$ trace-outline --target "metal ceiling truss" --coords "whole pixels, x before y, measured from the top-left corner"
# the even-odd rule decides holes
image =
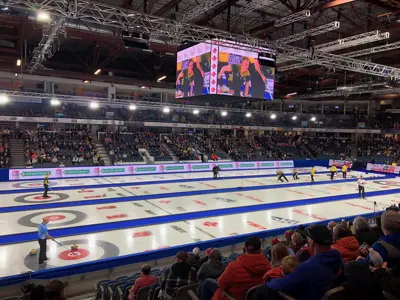
[[[315,46],[315,50],[326,52],[332,52],[344,49],[361,45],[378,41],[389,38],[390,36],[389,32],[380,33],[377,29],[376,31],[369,32],[357,35],[351,36],[346,38],[331,42]]]
[[[183,22],[188,22],[197,18],[213,8],[224,2],[226,0],[204,0],[198,5],[194,7],[194,8],[183,14],[181,14],[180,19]]]
[[[315,98],[341,97],[346,96],[358,94],[386,95],[389,94],[396,94],[400,93],[400,88],[386,89],[388,88],[382,89],[383,88],[378,89],[374,89],[369,87],[370,86],[365,86],[364,88],[349,90],[333,90],[317,92],[317,93],[299,95],[294,98],[291,98],[291,100],[299,100],[303,99],[304,100]]]
[[[273,4],[279,2],[275,0],[254,0],[248,3],[239,10],[238,15],[243,17],[244,16],[249,16],[252,12],[256,10],[261,9],[264,7],[267,7]]]
[[[135,30],[142,33],[152,34],[154,33],[172,39],[183,41],[201,42],[215,40],[226,40],[230,41],[232,45],[245,43],[249,45],[248,49],[267,48],[278,55],[289,57],[302,61],[320,65],[378,76],[400,78],[400,69],[374,63],[362,61],[326,53],[319,51],[315,51],[312,58],[309,50],[269,41],[258,39],[250,36],[235,34],[221,30],[184,23],[145,14],[88,0],[0,0],[0,5],[5,5],[24,9],[28,9],[36,11],[40,9],[48,11],[53,15],[80,20],[82,22],[93,23],[105,26],[131,31]],[[67,9],[72,2],[73,9]]]
[[[340,28],[340,22],[336,21],[326,24],[307,30],[298,33],[293,35],[276,40],[277,43],[282,43],[286,44],[291,43],[295,41],[301,40],[309,36],[314,36],[322,34],[331,31],[336,30]]]
[[[367,55],[369,55],[381,52],[399,49],[400,47],[400,40],[399,42],[391,43],[385,45],[379,46],[374,47],[357,51],[350,52],[342,54],[343,56],[348,57],[357,57]]]
[[[276,20],[274,22],[274,27],[280,27],[296,22],[309,18],[311,15],[311,14],[310,10],[304,10],[298,12]]]
[[[48,27],[43,29],[43,35],[41,40],[38,45],[33,51],[33,57],[28,66],[28,70],[31,74],[38,69],[45,67],[41,64],[51,57],[54,53],[54,49],[55,43],[58,39],[59,34],[61,34],[64,28],[65,18],[66,17],[62,17],[53,24],[49,24]]]
[[[101,106],[120,106],[128,108],[133,104],[140,108],[145,109],[162,110],[166,106],[174,110],[183,110],[192,112],[194,109],[198,109],[202,111],[222,111],[241,113],[245,113],[249,112],[256,113],[263,111],[252,109],[247,109],[231,108],[207,106],[195,105],[185,105],[173,103],[157,102],[134,100],[116,99],[110,102],[110,99],[105,98],[81,96],[62,95],[57,93],[57,95],[51,94],[30,92],[26,92],[7,90],[0,90],[0,95],[4,95],[16,99],[24,99],[26,98],[31,99],[50,100],[55,98],[64,103],[84,104],[89,106],[93,102],[97,102]],[[148,98],[144,96],[143,98]]]
[[[371,32],[353,36],[343,39],[319,45],[315,47],[315,51],[330,52],[365,44],[387,39],[389,38],[389,32],[381,33],[379,31],[375,31]],[[282,71],[286,71],[299,68],[302,68],[314,65],[314,64],[306,62],[301,62],[303,63],[298,63],[280,67],[279,70]],[[369,48],[364,50],[343,54],[340,56],[349,57],[349,58],[354,57],[361,56],[365,54],[369,54]],[[386,51],[391,49],[385,45],[385,47],[376,47],[384,49],[379,51]],[[399,47],[399,45],[396,46]]]

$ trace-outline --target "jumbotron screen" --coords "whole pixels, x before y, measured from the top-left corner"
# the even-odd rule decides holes
[[[176,88],[175,97],[180,98],[213,94],[272,100],[274,96],[275,67],[260,63],[259,52],[244,50],[243,45],[237,48],[233,48],[229,46],[225,46],[223,42],[215,43],[209,43],[201,43],[178,52],[177,55],[177,67]]]
[[[217,90],[217,94],[250,98],[255,98],[269,100],[273,100],[274,90],[275,68],[267,66],[264,66],[260,63],[257,52],[249,51],[222,46],[219,46],[218,61]]]
[[[201,43],[178,52],[177,55],[177,66],[176,89],[175,97],[179,98],[206,95],[210,94],[210,73],[211,51],[211,45],[208,43]]]

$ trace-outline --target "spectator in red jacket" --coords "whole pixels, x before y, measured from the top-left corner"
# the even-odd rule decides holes
[[[237,258],[236,262],[231,262],[218,280],[218,288],[212,298],[214,300],[223,300],[227,298],[223,295],[223,290],[229,293],[234,298],[238,300],[243,300],[248,289],[252,287],[263,283],[263,276],[267,271],[271,269],[271,265],[261,252],[261,242],[259,238],[255,237],[250,237],[245,244],[246,253]]]
[[[344,262],[355,261],[360,254],[360,246],[356,238],[352,234],[350,230],[346,228],[341,225],[336,225],[333,229],[333,234],[334,244],[332,244],[332,248],[338,250],[340,253]]]
[[[147,264],[143,264],[141,268],[141,276],[137,279],[136,280],[130,292],[129,296],[129,300],[135,299],[133,298],[136,297],[136,296],[140,288],[153,285],[157,282],[157,277],[153,276],[150,275],[151,270],[151,266]]]

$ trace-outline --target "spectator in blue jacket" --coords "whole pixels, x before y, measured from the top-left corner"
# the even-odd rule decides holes
[[[334,280],[340,272],[343,265],[343,261],[339,252],[330,248],[333,241],[331,232],[326,226],[320,225],[312,225],[306,229],[308,244],[312,248],[314,255],[307,261],[303,263],[292,273],[284,277],[272,280],[267,284],[268,288],[276,291],[280,291],[291,296],[299,300],[320,300],[332,284]]]
[[[377,242],[372,245],[372,248],[380,254],[383,260],[383,261],[387,262],[388,267],[391,268],[395,265],[398,260],[400,256],[400,213],[392,210],[387,210],[382,214],[381,219],[381,225],[384,236],[380,238]],[[364,261],[368,264],[370,264],[370,259],[369,254]],[[358,258],[357,261],[362,262],[364,258]]]

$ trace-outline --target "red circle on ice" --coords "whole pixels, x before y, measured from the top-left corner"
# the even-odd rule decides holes
[[[28,184],[28,186],[34,187],[41,186],[43,185],[39,183],[30,183],[32,184]]]
[[[66,250],[60,253],[58,256],[61,260],[73,260],[85,258],[90,255],[90,252],[88,250],[84,249],[78,249],[76,250],[72,250],[70,251]]]
[[[50,221],[57,221],[62,220],[66,218],[64,215],[49,215],[51,216],[46,216],[46,218]]]
[[[51,196],[46,197],[40,196],[36,196],[32,198],[35,200],[41,200],[50,199],[53,197]]]

